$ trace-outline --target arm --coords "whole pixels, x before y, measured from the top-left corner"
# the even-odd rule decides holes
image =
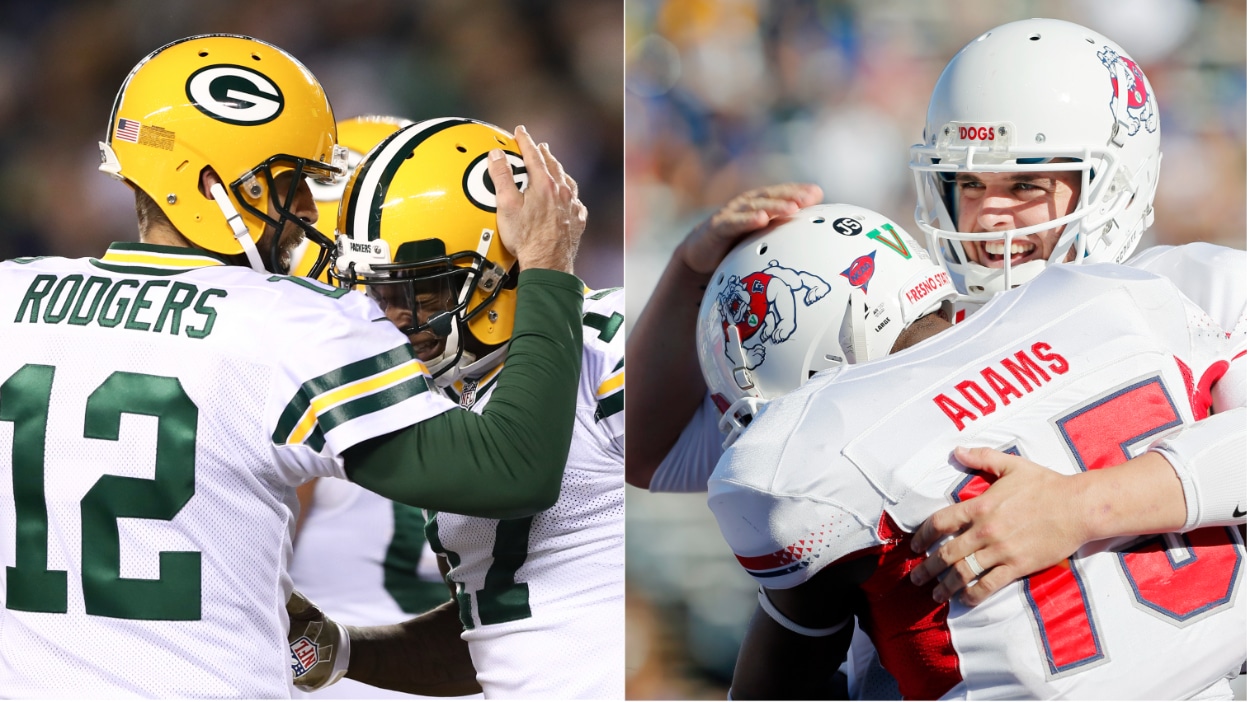
[[[586,209],[577,197],[578,187],[545,145],[537,146],[522,126],[514,133],[528,171],[529,185],[524,196],[517,190],[510,167],[499,148],[488,153],[488,169],[496,190],[498,231],[505,247],[516,254],[521,271],[518,281],[516,316],[505,369],[501,373],[490,404],[481,415],[463,411],[447,411],[399,431],[358,444],[342,452],[348,478],[395,501],[435,510],[498,519],[527,516],[548,508],[557,500],[572,435],[581,365],[583,284],[571,274],[578,242],[586,223]]]
[[[343,675],[374,686],[428,696],[457,696],[481,692],[467,645],[460,637],[461,627],[456,602],[450,601],[408,621],[392,625],[369,627],[344,627],[325,616],[322,611],[298,592],[293,592],[286,606],[290,626],[288,638],[292,653],[293,683],[306,693],[323,689],[340,679]],[[297,663],[301,661],[317,661],[307,669]],[[300,656],[314,649],[317,656]]]
[[[433,510],[498,519],[522,517],[549,508],[558,497],[572,435],[581,357],[581,331],[582,284],[572,275],[545,270],[530,270],[520,273],[516,319],[508,359],[491,401],[480,415],[464,411],[448,411],[404,429],[358,444],[343,453],[348,478],[364,487],[396,501]]]
[[[828,567],[810,580],[792,589],[761,589],[761,601],[751,620],[736,663],[730,697],[735,700],[756,699],[845,699],[846,693],[834,675],[839,665],[846,657],[854,630],[853,611],[863,603],[863,596],[850,573],[857,570],[863,578],[871,571],[870,558]],[[766,603],[774,612],[765,612]]]
[[[772,217],[783,216],[820,201],[822,195],[818,186],[806,184],[782,184],[752,190],[735,197],[714,215],[690,232],[673,254],[645,308],[637,320],[625,347],[628,366],[647,369],[647,383],[630,383],[630,399],[626,406],[626,423],[631,429],[627,444],[626,480],[631,485],[647,489],[654,474],[707,393],[695,349],[695,332],[699,305],[707,284],[719,263],[742,237],[766,225]]]
[[[424,614],[400,624],[369,627],[345,627],[351,640],[351,658],[346,677],[377,687],[426,696],[457,696],[481,693],[467,645],[460,637],[462,626],[458,616],[458,605],[453,601],[449,601]]]
[[[1244,522],[1246,409],[1241,408],[1206,419],[1165,440],[1143,454],[1117,466],[1065,476],[1024,459],[988,449],[956,449],[955,456],[962,464],[998,478],[983,495],[939,510],[922,524],[912,541],[913,551],[922,552],[946,535],[958,534],[933,552],[911,575],[912,583],[923,584],[945,572],[932,592],[935,600],[944,601],[966,587],[963,602],[975,606],[1009,583],[1062,561],[1086,543],[1116,536],[1172,532]],[[985,572],[975,585],[966,586],[976,578],[964,558],[972,553]]]

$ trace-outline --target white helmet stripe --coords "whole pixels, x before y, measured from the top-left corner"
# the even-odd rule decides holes
[[[370,224],[373,202],[379,200],[385,194],[377,191],[383,179],[394,172],[393,164],[398,154],[410,153],[414,144],[424,140],[431,133],[445,128],[450,123],[468,123],[464,118],[439,118],[425,121],[402,129],[384,142],[379,152],[360,167],[367,169],[353,191],[346,233],[353,239],[361,242],[370,240]],[[361,197],[366,198],[364,202],[360,202]]]

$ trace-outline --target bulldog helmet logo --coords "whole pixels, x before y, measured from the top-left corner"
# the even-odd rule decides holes
[[[797,329],[796,296],[800,290],[807,290],[802,299],[804,306],[810,306],[825,296],[830,290],[830,285],[817,275],[780,266],[774,259],[764,270],[741,277],[731,275],[717,297],[725,341],[725,354],[733,362],[735,368],[755,369],[765,360],[765,345],[784,343]],[[735,343],[729,331],[733,327],[740,343]],[[737,358],[740,352],[746,358]]]
[[[1127,129],[1127,136],[1133,136],[1143,127],[1149,132],[1154,132],[1158,127],[1158,118],[1154,97],[1150,92],[1144,74],[1136,63],[1127,57],[1119,55],[1113,48],[1105,47],[1096,54],[1105,67],[1109,70],[1112,90],[1110,108],[1115,119]]]

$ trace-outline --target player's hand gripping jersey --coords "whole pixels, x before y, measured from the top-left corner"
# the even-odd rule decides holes
[[[487,697],[564,699],[617,698],[623,697],[624,615],[624,294],[621,288],[588,293],[585,299],[583,360],[574,433],[558,502],[551,508],[527,519],[494,520],[431,512],[426,533],[432,548],[446,556],[452,566],[447,578],[455,584],[462,621],[480,683]],[[489,403],[501,365],[474,380],[456,380],[446,393],[478,413]]]
[[[984,490],[984,480],[950,463],[952,445],[984,445],[1015,452],[1063,472],[1114,466],[1209,412],[1208,369],[1227,360],[1231,348],[1225,334],[1167,281],[1130,268],[1101,266],[1052,266],[1027,286],[999,296],[967,321],[933,339],[883,360],[821,374],[795,392],[771,403],[720,463],[709,484],[709,504],[741,564],[766,588],[793,588],[840,559],[873,555],[876,571],[862,586],[870,609],[864,621],[883,662],[909,698],[1184,698],[1221,681],[1246,658],[1244,544],[1236,529],[1217,527],[1176,535],[1128,538],[1085,545],[1072,560],[1007,587],[974,610],[954,601],[939,606],[906,576],[922,556],[910,552],[908,535],[934,510]]]
[[[286,642],[292,487],[314,476],[345,478],[341,452],[366,439],[396,430],[456,407],[428,385],[424,366],[413,357],[406,340],[366,297],[300,279],[254,273],[192,249],[116,243],[101,260],[48,258],[0,264],[0,334],[7,350],[0,357],[0,515],[5,607],[0,612],[0,692],[19,699],[61,689],[105,697],[288,697],[291,668]]]

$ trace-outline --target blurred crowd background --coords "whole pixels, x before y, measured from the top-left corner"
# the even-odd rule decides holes
[[[845,201],[877,209],[906,227],[913,223],[915,200],[907,148],[921,139],[929,93],[946,62],[966,43],[993,26],[1017,19],[1052,16],[1086,25],[1116,41],[1143,67],[1157,95],[1161,111],[1163,162],[1154,223],[1141,247],[1203,240],[1241,248],[1246,246],[1246,5],[1245,0],[1088,0],[1084,1],[972,0],[626,0],[626,254],[631,318],[641,310],[674,247],[689,229],[738,192],[773,182],[809,180],[822,185],[827,201]],[[628,487],[628,698],[724,699],[741,635],[755,603],[755,587],[734,561],[700,495],[655,495]]]
[[[96,256],[111,242],[137,239],[131,190],[97,171],[98,149],[117,89],[137,61],[164,43],[193,34],[221,32],[251,35],[285,49],[310,68],[324,86],[339,119],[365,114],[390,114],[417,120],[445,116],[474,117],[510,129],[521,123],[540,141],[546,141],[579,185],[590,214],[576,269],[591,288],[622,285],[623,47],[621,0],[302,0],[230,0],[159,2],[152,0],[6,0],[0,4],[0,198],[0,259],[23,255]]]

